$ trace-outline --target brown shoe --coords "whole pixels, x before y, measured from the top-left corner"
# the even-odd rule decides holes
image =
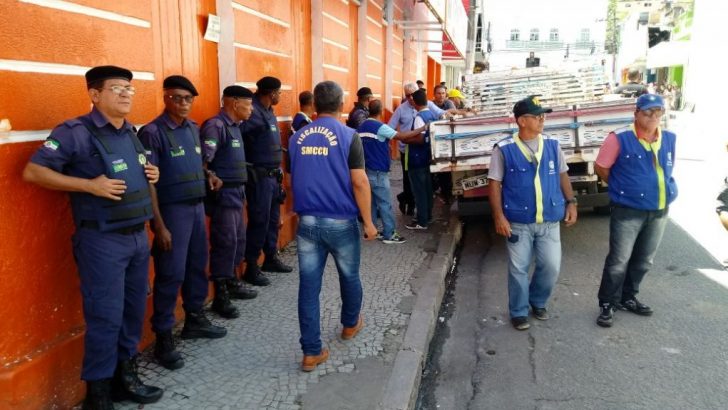
[[[309,372],[315,370],[316,366],[322,363],[326,362],[329,356],[329,350],[326,348],[322,348],[320,355],[304,355],[301,368],[305,372]]]
[[[354,338],[364,326],[363,317],[360,315],[358,321],[355,326],[351,327],[344,327],[341,334],[341,338],[344,340],[348,340]]]

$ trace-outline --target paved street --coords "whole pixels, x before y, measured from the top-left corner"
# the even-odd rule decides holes
[[[447,226],[447,219],[441,205],[435,212],[437,220],[432,229],[426,232],[410,232],[403,228],[410,218],[405,219],[395,210],[400,233],[408,239],[405,244],[386,245],[378,241],[363,243],[361,274],[364,290],[363,313],[366,326],[354,340],[344,342],[339,337],[341,330],[338,279],[333,261],[329,258],[321,297],[322,317],[322,338],[331,351],[329,360],[309,374],[299,370],[302,355],[298,341],[297,301],[298,279],[297,270],[290,274],[270,274],[272,285],[259,289],[260,294],[256,300],[234,302],[241,312],[241,317],[232,321],[222,320],[211,314],[216,322],[227,327],[229,335],[219,340],[176,340],[185,360],[185,368],[169,371],[151,361],[151,350],[143,353],[142,370],[144,380],[166,389],[161,402],[144,407],[151,409],[373,409],[381,401],[416,298],[415,293],[438,245],[438,239]],[[296,247],[293,243],[282,252],[282,260],[297,267]],[[393,193],[401,192],[401,175],[399,163],[394,163],[392,177]],[[135,409],[138,405],[125,401],[120,409]]]
[[[432,349],[435,366],[426,372],[437,376],[423,385],[424,398],[419,409],[725,409],[728,403],[725,381],[728,370],[728,352],[725,348],[725,336],[728,332],[728,290],[700,272],[725,277],[726,273],[703,248],[674,223],[670,222],[653,268],[644,281],[640,298],[655,309],[655,314],[647,319],[628,312],[618,312],[612,329],[599,328],[594,322],[598,313],[596,294],[607,249],[608,217],[583,212],[577,225],[562,231],[563,261],[561,274],[550,305],[552,320],[542,322],[531,319],[532,329],[523,332],[515,331],[509,323],[506,278],[507,258],[503,239],[495,236],[491,223],[472,221],[466,225],[457,276],[450,303],[441,315],[448,321],[438,329],[440,344]]]

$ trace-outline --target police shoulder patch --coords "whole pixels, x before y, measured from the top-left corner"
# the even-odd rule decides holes
[[[53,150],[54,151],[55,151],[59,148],[60,144],[57,140],[50,138],[49,138],[44,142],[43,147]]]

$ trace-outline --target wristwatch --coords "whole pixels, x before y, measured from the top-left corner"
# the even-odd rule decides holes
[[[568,199],[566,201],[567,204],[571,204],[578,205],[578,201],[577,201],[576,197],[572,197],[574,198]]]

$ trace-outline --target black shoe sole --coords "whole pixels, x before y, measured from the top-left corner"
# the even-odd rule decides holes
[[[185,363],[183,359],[181,358],[178,360],[170,362],[168,361],[163,361],[158,358],[155,355],[155,360],[156,360],[158,364],[169,370],[177,370],[183,368]]]
[[[253,280],[243,279],[245,282],[255,286],[266,286],[270,285],[270,280],[261,281],[257,280]]]
[[[136,403],[143,404],[150,404],[158,402],[163,396],[164,390],[160,390],[159,394],[147,397],[135,395],[131,393],[124,391],[112,391],[111,395],[112,401],[116,402],[128,400]]]
[[[632,310],[622,305],[621,304],[618,308],[619,310],[626,311],[642,316],[650,316],[653,314],[653,310],[646,311]]]
[[[247,300],[254,299],[258,296],[258,292],[252,293],[253,292],[250,293],[230,294],[231,299],[240,300]]]
[[[610,322],[603,321],[599,321],[601,320],[597,319],[596,324],[601,327],[607,328],[612,327],[613,323],[613,320],[608,321]]]
[[[210,309],[221,317],[227,319],[234,319],[239,317],[240,315],[239,311],[235,310],[236,311],[220,311],[213,308],[214,309]]]
[[[223,330],[225,332],[217,333],[206,331],[197,330],[189,331],[185,332],[183,328],[183,330],[180,334],[181,339],[189,340],[192,339],[217,339],[225,337],[227,334],[227,330]]]

